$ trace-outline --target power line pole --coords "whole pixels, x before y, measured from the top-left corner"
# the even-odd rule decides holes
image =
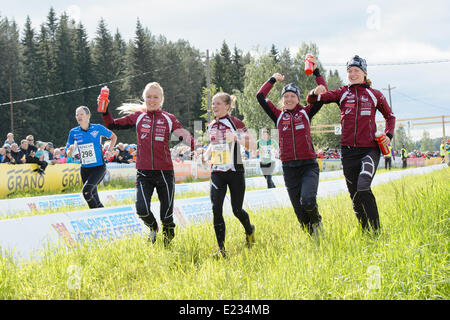
[[[9,76],[9,84],[10,102],[10,120],[11,132],[14,133],[14,119],[13,110],[12,87],[12,81],[10,73]]]
[[[211,83],[210,64],[209,55],[209,50],[206,50],[206,71],[207,91],[207,107],[208,119],[208,123],[210,123],[211,119],[211,93],[210,89]]]
[[[397,87],[391,87],[389,83],[388,86],[388,88],[383,88],[383,90],[388,90],[389,104],[392,110],[393,110],[393,108],[391,96],[391,90],[395,89]],[[394,130],[394,135],[393,139],[392,144],[393,149],[395,150],[395,127]]]
[[[446,141],[446,137],[445,126],[445,117],[443,114],[442,118],[442,122],[443,136],[443,140]],[[445,141],[444,144],[445,146]]]

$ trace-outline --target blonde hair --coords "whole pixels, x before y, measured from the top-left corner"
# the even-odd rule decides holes
[[[366,82],[369,86],[370,87],[372,87],[372,82],[369,78],[368,79],[366,75],[364,78]]]
[[[215,94],[212,99],[213,100],[216,98],[220,98],[225,104],[226,105],[230,105],[230,107],[228,111],[229,116],[234,108],[235,110],[236,100],[237,100],[236,96],[223,92],[219,92]]]
[[[143,102],[139,104],[135,103],[126,103],[117,108],[118,111],[119,109],[119,114],[130,114],[138,111],[142,111],[144,112],[147,110],[146,106],[144,102]],[[146,92],[150,89],[157,89],[160,91],[161,95],[161,102],[160,107],[162,107],[164,100],[164,91],[160,84],[157,82],[149,82],[145,87],[142,93],[142,98],[145,102],[145,96]]]

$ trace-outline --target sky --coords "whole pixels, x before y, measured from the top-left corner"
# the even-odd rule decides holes
[[[395,87],[391,92],[392,107],[397,120],[447,115],[446,121],[450,121],[450,90],[446,88],[450,78],[450,2],[442,0],[408,1],[363,0],[357,1],[321,1],[285,0],[281,2],[270,0],[195,0],[187,1],[163,0],[92,1],[30,0],[10,1],[0,0],[0,16],[15,20],[22,31],[27,16],[30,16],[34,28],[38,30],[40,25],[44,22],[51,7],[55,9],[58,16],[64,12],[77,21],[81,21],[89,35],[90,39],[94,39],[100,16],[104,19],[109,29],[113,34],[117,29],[125,40],[133,39],[137,19],[155,35],[164,35],[169,41],[186,40],[194,47],[204,52],[219,50],[224,40],[231,47],[235,46],[245,52],[254,53],[268,51],[273,44],[280,50],[288,48],[294,55],[303,42],[318,44],[319,58],[326,69],[337,69],[342,79],[346,83],[345,61],[356,54],[366,59],[368,66],[368,77],[373,81],[373,87],[381,91],[388,98],[388,86]],[[419,123],[442,121],[442,119],[425,119],[402,122],[414,139],[420,139],[425,128],[433,137],[443,136],[443,124],[429,125],[419,125]],[[450,137],[450,122],[445,127],[445,134]],[[383,120],[382,116],[378,115],[376,120]]]

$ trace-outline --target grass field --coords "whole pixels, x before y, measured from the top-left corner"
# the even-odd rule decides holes
[[[253,248],[246,249],[244,231],[237,218],[226,216],[227,232],[226,245],[229,256],[226,260],[213,258],[213,253],[216,249],[216,241],[211,223],[193,225],[185,229],[176,229],[176,237],[169,248],[165,249],[160,239],[153,245],[148,245],[145,237],[138,237],[111,242],[99,241],[73,249],[62,248],[48,248],[40,261],[14,263],[9,256],[0,257],[0,299],[188,299],[192,300],[257,299],[391,299],[450,299],[449,269],[449,235],[450,169],[446,168],[429,174],[407,177],[389,184],[373,187],[381,217],[382,231],[378,236],[362,233],[353,214],[348,194],[318,200],[324,227],[324,236],[319,242],[312,239],[301,230],[291,208],[250,212],[251,221],[256,227],[256,243]]]

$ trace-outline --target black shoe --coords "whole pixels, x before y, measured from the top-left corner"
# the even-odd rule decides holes
[[[227,258],[227,254],[226,251],[224,247],[220,248],[213,254],[213,257],[217,259],[222,258]]]
[[[256,226],[252,225],[251,226],[252,231],[251,234],[246,234],[246,246],[250,248],[251,247],[254,245],[255,241],[254,232],[255,234],[255,227]]]
[[[174,228],[172,227],[163,227],[163,236],[164,246],[167,247],[168,247],[170,243],[173,239],[175,235]]]
[[[320,222],[316,223],[313,223],[311,227],[312,229],[312,235],[314,239],[319,240],[323,237],[322,223]]]
[[[156,242],[157,238],[157,234],[158,230],[154,230],[150,229],[150,232],[148,238],[148,242],[153,244],[154,243]]]

